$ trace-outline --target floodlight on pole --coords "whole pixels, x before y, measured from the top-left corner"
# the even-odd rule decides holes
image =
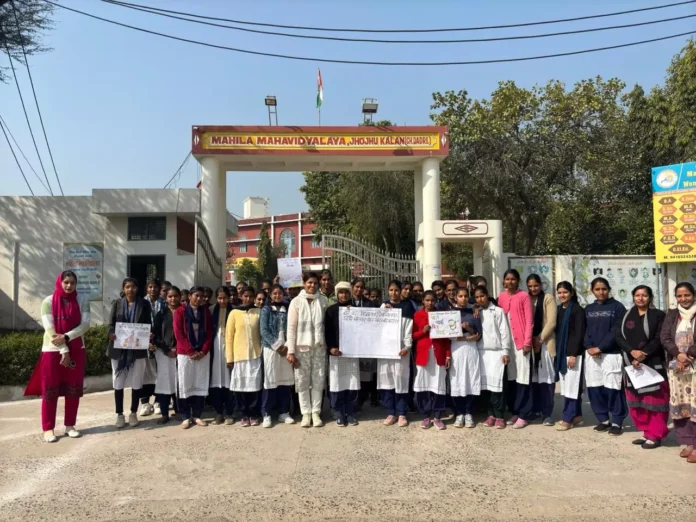
[[[378,109],[378,103],[377,99],[371,98],[364,98],[362,101],[362,111],[364,118],[364,122],[373,122],[373,115],[377,113]]]
[[[278,126],[277,109],[277,100],[275,96],[271,95],[266,95],[264,102],[268,109],[269,126],[273,125],[272,120],[272,116],[275,117],[275,125]]]

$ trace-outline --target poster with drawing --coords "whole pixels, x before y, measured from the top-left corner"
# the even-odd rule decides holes
[[[431,339],[446,338],[452,338],[461,337],[463,334],[461,323],[461,313],[457,310],[452,311],[429,312],[430,337]]]
[[[365,308],[348,306],[339,308],[339,344],[343,357],[360,358],[398,359],[401,348],[401,310],[388,308]]]
[[[614,257],[576,256],[573,263],[574,283],[580,304],[584,306],[591,303],[595,300],[590,287],[591,281],[597,277],[605,277],[612,288],[611,295],[628,309],[633,306],[632,291],[637,285],[646,285],[652,288],[655,298],[655,306],[663,309],[662,275],[661,268],[652,257],[630,257],[626,256]]]
[[[114,341],[114,348],[123,349],[141,350],[149,348],[151,326],[148,324],[116,322],[115,331],[116,338]]]
[[[555,293],[554,268],[554,258],[550,256],[547,257],[541,256],[539,257],[510,257],[508,260],[508,268],[516,269],[519,273],[521,277],[520,288],[526,291],[526,280],[529,275],[534,274],[538,274],[542,282],[542,290],[546,293]]]

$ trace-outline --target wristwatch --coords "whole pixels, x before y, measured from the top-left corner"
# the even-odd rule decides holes
[[[70,341],[70,339],[68,335],[64,335],[64,339],[66,343]]]

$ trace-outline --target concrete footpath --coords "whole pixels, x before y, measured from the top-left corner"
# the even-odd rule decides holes
[[[415,422],[406,429],[382,426],[380,409],[367,410],[359,427],[338,428],[332,422],[320,429],[281,425],[271,428],[231,426],[194,427],[184,432],[176,422],[160,428],[150,416],[135,429],[115,430],[111,392],[85,395],[80,408],[79,425],[85,435],[80,439],[61,438],[55,445],[40,440],[40,400],[0,404],[0,520],[252,520],[421,520],[650,521],[696,520],[696,466],[680,459],[672,434],[664,447],[649,452],[630,444],[637,435],[632,428],[619,438],[593,432],[589,404],[584,405],[588,425],[563,433],[535,424],[523,430],[466,429],[422,430]],[[62,399],[59,405],[59,426],[62,422]]]

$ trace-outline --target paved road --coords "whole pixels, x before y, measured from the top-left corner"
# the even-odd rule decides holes
[[[156,426],[152,416],[135,429],[114,430],[111,392],[86,395],[80,409],[80,426],[86,436],[75,440],[62,438],[55,445],[40,442],[39,401],[0,404],[0,520],[246,520],[476,520],[681,521],[696,520],[696,466],[679,459],[672,435],[667,446],[650,452],[631,445],[634,432],[617,438],[593,432],[590,426],[563,433],[535,424],[524,430],[461,429],[421,430],[415,423],[408,428],[383,427],[375,409],[358,427],[309,429],[282,425],[272,429],[213,426],[182,431],[177,425]]]

